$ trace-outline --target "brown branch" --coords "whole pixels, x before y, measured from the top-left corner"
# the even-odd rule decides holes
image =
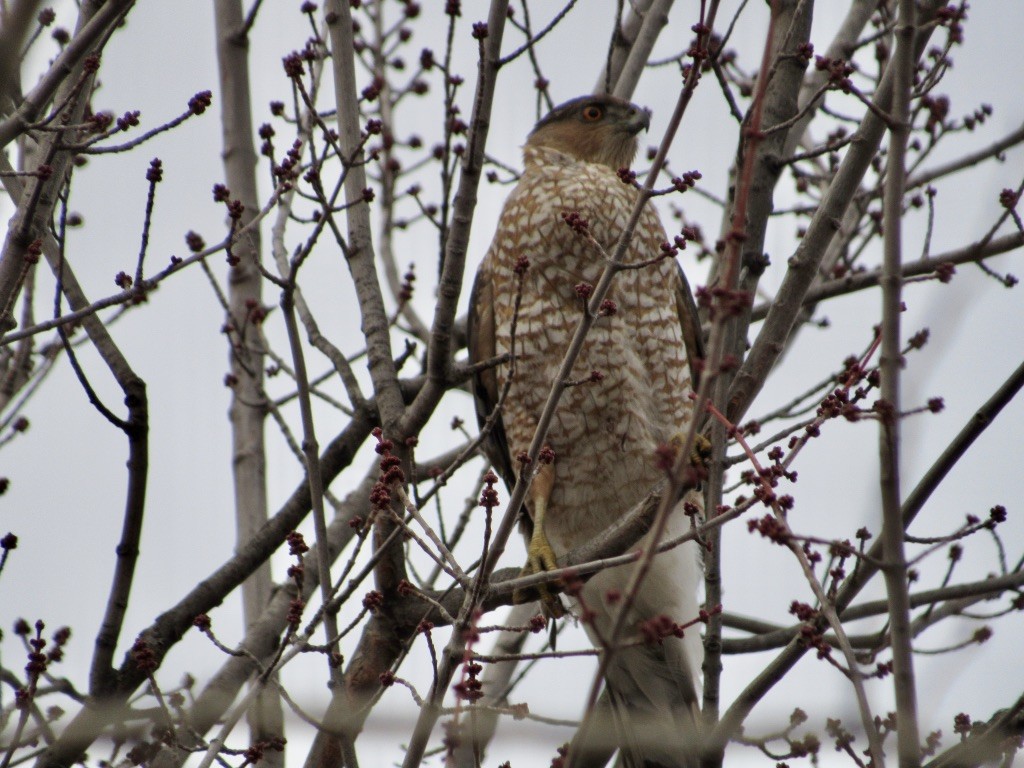
[[[406,434],[416,434],[434,409],[441,396],[450,387],[456,310],[464,279],[466,257],[481,175],[485,160],[485,151],[490,125],[495,86],[500,65],[500,49],[504,28],[507,0],[492,2],[488,15],[487,36],[481,41],[477,83],[467,145],[463,158],[461,173],[445,247],[437,292],[438,298],[431,327],[431,339],[428,351],[427,384],[410,409],[403,426]]]
[[[959,743],[927,763],[925,768],[974,768],[1002,760],[1002,765],[1009,766],[1024,731],[1024,695],[1022,695],[1009,708],[996,712],[987,724],[974,723],[969,736]]]
[[[35,39],[41,26],[37,21],[37,10],[42,0],[16,0],[4,8],[3,25],[0,29],[0,97],[7,103],[15,100],[16,93],[20,88],[20,76],[17,68],[20,60]],[[29,40],[27,46],[25,40],[32,25],[37,24],[37,32]]]
[[[1008,591],[1015,591],[1024,584],[1024,573],[1017,572],[1004,576],[917,592],[910,595],[911,607],[932,606],[945,602],[943,607],[933,613],[928,622],[914,621],[913,630],[915,636],[944,616],[955,615],[976,602],[992,599]],[[724,623],[728,627],[754,633],[754,637],[723,639],[723,652],[727,654],[762,652],[786,645],[800,634],[805,625],[799,624],[783,627],[765,622],[723,613]],[[840,616],[843,623],[887,614],[889,610],[888,601],[883,599],[857,604],[846,609]],[[874,650],[885,640],[877,633],[867,636],[851,636],[850,641],[853,646]],[[826,641],[835,644],[835,637],[825,636]]]
[[[305,575],[300,593],[291,585],[280,585],[258,620],[250,625],[238,648],[245,652],[227,659],[222,667],[209,680],[188,711],[188,721],[196,736],[201,736],[220,721],[249,677],[260,670],[254,660],[268,661],[280,652],[280,636],[287,628],[291,602],[296,596],[306,602],[319,587],[319,560],[322,550],[317,543],[303,559]],[[374,465],[365,477],[340,504],[327,530],[327,558],[332,564],[353,539],[356,531],[351,524],[352,519],[368,517],[369,511],[369,494],[379,475],[379,469]],[[184,763],[191,753],[178,750],[163,750],[154,763],[154,768],[176,768]],[[409,610],[422,616],[422,604],[409,597],[408,602],[418,604]],[[362,580],[357,577],[352,580],[357,583]],[[339,579],[347,578],[344,571]]]
[[[613,93],[630,52],[636,43],[648,11],[652,4],[652,0],[635,0],[629,3],[630,9],[624,23],[621,19],[622,2],[618,3],[619,15],[616,19],[607,59],[594,87],[594,93]]]
[[[901,516],[904,529],[908,528],[934,491],[966,452],[1024,386],[1024,362],[1022,362],[991,397],[979,408],[924,475],[902,504]],[[841,587],[836,599],[836,605],[842,611],[878,571],[869,560],[862,563]],[[880,560],[883,555],[881,542],[876,542],[867,553],[872,560]]]
[[[782,171],[777,159],[784,151],[788,131],[765,134],[763,125],[785,125],[798,114],[798,96],[807,61],[795,54],[810,38],[812,4],[785,2],[772,5],[770,37],[766,40],[758,81],[758,93],[744,121],[736,156],[736,167],[741,169],[735,195],[724,215],[727,248],[725,257],[714,264],[710,281],[741,295],[754,296],[765,265],[762,256],[769,217],[774,206],[774,191]],[[721,664],[720,654],[721,616],[711,615],[707,626],[705,646],[703,701],[704,721],[709,727],[719,720]],[[720,327],[719,355],[742,361],[750,322],[750,303],[745,303],[737,315],[712,326],[712,335],[716,334],[715,325]],[[726,440],[725,427],[715,423],[710,434],[714,449],[710,467],[706,506],[715,510],[722,502]],[[722,604],[720,534],[711,533],[704,565],[707,604],[711,606]],[[730,370],[722,373],[713,384],[712,399],[720,411],[725,408],[734,373]],[[723,756],[719,752],[714,758],[720,762]],[[712,371],[719,366],[711,361]]]
[[[398,437],[404,406],[397,380],[390,340],[390,324],[385,307],[376,268],[368,203],[362,202],[366,181],[364,145],[359,119],[351,9],[348,3],[337,0],[329,0],[324,7],[331,49],[340,146],[346,163],[344,182],[348,236],[346,252],[348,266],[354,283],[362,321],[362,331],[367,343],[368,366],[381,419],[381,423],[386,435]]]
[[[128,411],[126,420],[116,419],[114,423],[123,431],[128,439],[128,477],[121,537],[117,550],[117,558],[104,614],[96,639],[90,674],[91,695],[99,696],[107,692],[114,684],[111,662],[127,608],[141,534],[148,469],[148,408],[145,382],[135,374],[103,324],[93,315],[83,320],[83,326],[95,348],[122,390]],[[77,309],[89,304],[59,245],[51,235],[47,234],[41,240],[42,252],[72,308]],[[32,190],[15,177],[6,177],[3,183],[19,209]]]
[[[875,156],[886,130],[886,124],[870,110],[865,115],[835,176],[811,220],[805,234],[794,254],[787,260],[788,268],[763,326],[730,389],[727,416],[733,423],[739,423],[756,396],[782,352],[803,304],[803,300],[817,273],[820,262],[833,238],[845,212]],[[883,111],[891,109],[894,86],[894,69],[890,66],[886,70],[876,93],[876,102]],[[918,31],[914,44],[914,58],[919,58],[935,26],[927,25]],[[942,2],[930,0],[919,16],[924,21],[930,20]]]
[[[83,10],[75,34],[32,91],[25,95],[17,109],[0,122],[0,148],[5,147],[36,120],[44,107],[68,78],[80,71],[80,66],[83,59],[93,52],[95,44],[121,22],[134,4],[134,0],[111,0],[103,4],[89,3],[83,4]]]
[[[405,416],[389,345],[390,325],[383,309],[370,240],[367,206],[356,204],[347,209],[349,228],[349,262],[361,307],[371,372],[385,435],[397,439],[418,433],[447,388],[447,374],[450,363],[450,329],[462,279],[469,223],[475,199],[476,183],[469,184],[475,162],[478,181],[493,85],[493,71],[481,86],[485,89],[487,109],[481,114],[479,97],[474,108],[473,130],[460,185],[460,198],[455,207],[459,214],[449,238],[447,254],[454,257],[444,265],[434,323],[427,381]],[[351,762],[351,735],[359,730],[379,685],[379,674],[389,669],[403,647],[394,626],[386,616],[375,614],[368,623],[345,675],[345,685],[335,693],[324,717],[324,730],[319,733],[307,757],[306,766],[321,766],[338,759],[338,748],[347,753],[345,763]],[[360,199],[365,179],[361,153],[348,152],[348,147],[358,146],[359,127],[356,121],[355,56],[349,4],[333,0],[325,6],[331,43],[337,105],[344,153],[355,157],[345,179],[346,199],[352,204]],[[404,576],[403,550],[397,539],[378,569],[378,588],[387,595],[393,593]],[[491,13],[487,46],[491,63],[498,58],[505,6],[498,15]],[[386,528],[377,535],[387,538]],[[461,244],[456,233],[462,231]],[[387,362],[380,359],[387,352]]]
[[[329,548],[323,500],[325,487],[318,458],[318,446],[313,418],[309,384],[304,355],[302,350],[292,293],[289,288],[282,293],[281,304],[287,330],[287,335],[293,358],[303,432],[302,451],[305,459],[306,477],[309,489],[316,541],[322,552]],[[333,685],[340,686],[342,681],[339,663],[341,655],[337,645],[338,630],[336,614],[330,611],[323,611],[323,621],[327,639],[327,661],[330,679]],[[331,583],[328,557],[317,557],[317,574],[322,605],[327,606],[331,599]]]
[[[299,286],[292,286],[292,295],[297,313],[304,326],[309,342],[330,360],[344,387],[352,407],[357,409],[366,407],[366,399],[350,362],[336,345],[324,336],[306,302]],[[281,277],[286,280],[290,271],[285,240],[286,228],[292,214],[296,191],[293,187],[281,195],[281,200],[271,231],[271,251]],[[299,142],[304,145],[311,141],[310,126],[315,118],[312,101],[307,107],[307,112],[298,119]],[[318,86],[322,65],[318,59],[314,64],[314,83],[312,99]],[[331,201],[321,201],[321,205],[328,208]]]
[[[996,156],[1024,142],[1024,124],[1006,136],[987,147],[972,153],[966,154],[940,166],[912,175],[906,183],[907,190],[926,185],[936,180],[963,170],[971,168],[988,159]]]
[[[881,376],[880,392],[884,407],[879,424],[879,467],[882,516],[883,574],[889,606],[889,628],[894,667],[893,684],[898,720],[898,756],[900,768],[917,768],[921,761],[917,704],[904,534],[900,502],[901,431],[900,427],[902,350],[900,315],[902,311],[902,205],[906,174],[905,166],[910,126],[910,103],[916,58],[914,54],[915,14],[914,0],[899,0],[895,54],[886,73],[893,72],[890,136],[883,202],[883,238],[881,350],[879,368]],[[872,752],[874,765],[881,765],[881,754]]]
[[[318,326],[302,297],[301,291],[296,285],[293,289],[293,297],[299,318],[306,330],[309,343],[323,353],[332,364],[352,402],[357,404],[353,407],[347,406],[324,391],[320,386],[333,375],[330,371],[322,373],[310,382],[312,394],[347,415],[351,415],[355,408],[366,408],[367,404],[361,393],[348,359],[341,351],[321,334]],[[290,367],[270,346],[265,334],[261,332],[260,336],[263,353],[270,357],[276,367],[294,379],[294,374]],[[290,272],[287,258],[278,246],[283,244],[283,240],[279,241],[275,232],[272,250],[280,270],[285,276]],[[297,391],[293,391],[272,401],[267,398],[264,402],[271,412],[298,397]],[[290,210],[290,203],[286,198],[282,203],[282,208]],[[354,388],[349,389],[349,383],[354,384]]]
[[[909,606],[918,607],[967,598],[989,599],[1024,585],[1024,572],[1015,572],[1002,576],[987,578],[979,581],[915,592],[909,595]],[[887,613],[889,609],[887,599],[881,599],[850,606],[842,612],[842,620],[851,621]]]
[[[127,609],[141,537],[148,469],[148,405],[145,382],[135,374],[98,318],[92,316],[82,323],[94,346],[111,371],[123,393],[129,414],[120,426],[128,439],[128,479],[121,538],[116,550],[117,558],[106,609],[96,639],[90,674],[90,695],[102,698],[116,686],[116,677],[111,664]],[[88,301],[67,264],[46,249],[47,258],[54,273],[58,275],[64,292],[73,307],[87,305]]]
[[[469,732],[455,748],[453,757],[456,768],[475,768],[497,729],[498,713],[494,708],[506,704],[509,685],[518,663],[516,659],[521,652],[530,633],[519,630],[519,625],[525,625],[539,611],[536,602],[514,606],[508,613],[505,623],[511,626],[501,632],[493,644],[492,657],[514,657],[503,663],[492,663],[485,668],[482,679],[483,688],[487,695],[477,704],[492,707],[475,713],[469,720]]]
[[[193,264],[204,262],[208,257],[240,242],[277,204],[283,189],[279,188],[274,192],[255,218],[249,223],[219,243],[178,261],[173,261],[157,274],[130,288],[102,299],[92,301],[88,305],[46,321],[42,321],[21,330],[4,334],[0,340],[0,347],[42,332],[70,324],[77,323],[87,317],[111,306],[131,305],[138,297],[152,291],[167,278],[182,271]],[[7,158],[0,152],[0,177],[9,164]],[[5,180],[4,185],[10,194],[12,186]],[[46,240],[43,247],[51,247]],[[16,185],[15,189],[20,191],[21,187]],[[55,243],[51,246],[57,248]]]
[[[256,659],[264,664],[280,651],[282,633],[288,629],[288,615],[292,607],[290,602],[297,597],[307,602],[319,586],[317,561],[324,551],[315,544],[303,558],[304,574],[301,593],[292,585],[279,585],[258,619],[247,627],[245,636],[237,647],[245,653],[228,657],[219,670],[211,676],[187,712],[188,724],[196,736],[201,736],[219,722],[248,679],[259,670]],[[328,558],[332,563],[355,537],[355,529],[349,523],[355,517],[366,517],[370,511],[370,489],[377,480],[378,471],[375,466],[342,502],[328,529]],[[183,751],[163,750],[154,762],[153,768],[179,768],[191,754]]]
[[[15,327],[13,309],[29,269],[38,258],[40,240],[48,233],[48,226],[61,190],[67,181],[71,166],[71,153],[59,150],[58,146],[73,129],[63,129],[48,134],[40,142],[35,154],[39,161],[34,171],[47,166],[48,172],[26,176],[23,184],[20,177],[3,177],[3,183],[20,191],[16,211],[10,221],[0,256],[0,333]],[[68,126],[81,123],[93,86],[96,68],[76,61],[75,65],[62,74],[53,84],[59,106],[58,112]],[[76,37],[87,30],[98,35],[109,31],[106,21],[96,24],[96,18],[109,20],[109,8],[124,5],[123,1],[99,7],[96,1],[82,4],[77,24]],[[0,123],[0,148],[8,142],[2,140],[5,124],[21,114],[21,107],[4,123]],[[10,138],[14,138],[22,127],[19,123]],[[23,108],[31,94],[22,103]]]
[[[374,253],[368,203],[362,202],[366,181],[364,141],[360,125],[359,97],[356,82],[356,56],[350,3],[340,0],[329,0],[324,8],[331,53],[341,155],[345,159],[344,184],[348,237],[345,253],[359,304],[369,370],[385,436],[402,440],[401,424],[405,409],[391,347],[390,324],[384,305]],[[307,756],[307,765],[324,765],[334,751],[340,750],[348,764],[353,760],[352,741],[362,719],[352,714],[371,698],[378,685],[353,674],[351,662],[344,676],[344,684],[337,687],[324,717],[325,729],[318,734]],[[386,594],[393,592],[406,575],[401,543],[396,539],[377,562],[376,574],[378,589]],[[394,526],[385,521],[375,529],[376,546],[383,546]],[[396,637],[377,641],[376,648],[391,649],[400,644]],[[368,627],[362,635],[365,643],[369,631]],[[388,668],[389,661],[378,672]]]
[[[849,59],[854,51],[859,37],[874,12],[877,5],[876,0],[853,0],[835,36],[825,51],[824,56],[830,59]],[[806,77],[801,87],[799,99],[803,116],[789,133],[780,156],[788,158],[793,155],[805,134],[818,109],[824,101],[824,94],[819,91],[828,81],[828,71],[814,68]]]
[[[227,325],[234,330],[228,337],[232,347],[228,356],[234,381],[229,412],[232,434],[232,474],[235,504],[236,543],[241,548],[269,518],[266,485],[264,361],[261,344],[252,342],[258,331],[251,319],[254,308],[262,308],[261,239],[259,227],[253,227],[231,249],[238,262],[229,267]],[[235,226],[245,227],[254,221],[259,212],[250,79],[249,42],[243,31],[244,22],[242,0],[215,0],[216,47],[221,97],[222,155],[227,186],[245,208]],[[263,691],[249,715],[252,742],[284,737],[282,704],[271,691]],[[258,619],[270,600],[273,586],[269,561],[262,564],[242,586],[243,619],[246,627]],[[283,753],[275,752],[266,755],[276,761],[267,768],[279,768],[283,761]]]
[[[629,46],[629,50],[620,70],[612,81],[614,85],[612,92],[617,97],[629,100],[632,96],[649,59],[660,33],[668,23],[668,15],[674,0],[653,0],[642,15],[642,24],[636,37]]]
[[[410,410],[410,419],[422,419],[426,411],[425,405],[447,388],[450,376],[452,347],[452,330],[465,267],[465,259],[480,175],[483,165],[502,39],[508,6],[507,0],[492,0],[488,14],[486,37],[480,43],[477,86],[471,123],[471,129],[442,266],[428,358],[428,377],[424,392]],[[426,705],[421,710],[412,734],[403,764],[404,768],[413,768],[419,765],[454,671],[460,647],[464,644],[461,626],[457,626],[443,656]],[[511,530],[513,498],[491,548],[486,554],[487,562],[479,568],[472,587],[458,612],[459,624],[467,622],[472,610],[472,595],[478,593],[493,569]]]
[[[497,61],[499,67],[506,65],[528,51],[531,55],[531,62],[536,72],[538,66],[533,55],[535,46],[560,23],[575,6],[578,0],[567,0],[564,6],[558,11],[547,25],[534,35],[531,35],[528,23],[528,4],[524,1],[523,6],[524,13],[527,17],[525,30],[528,36],[527,42]]]
[[[560,591],[563,580],[574,578],[586,579],[592,574],[607,568],[637,562],[640,552],[628,551],[648,533],[655,518],[663,492],[663,484],[655,488],[607,529],[560,558],[561,566],[557,569],[522,577],[520,568],[505,568],[493,571],[490,586],[483,596],[480,607],[485,611],[511,604],[515,591],[546,584],[554,592]],[[398,625],[411,631],[424,616],[424,610],[419,600],[411,598],[389,604],[389,615]],[[661,552],[687,541],[695,539],[737,517],[729,514],[715,517],[675,540],[660,543],[655,552]],[[469,591],[457,587],[451,589],[431,591],[424,593],[441,604],[448,615],[457,615]],[[438,625],[448,623],[440,612],[431,612],[424,617]]]
[[[92,139],[77,143],[60,144],[60,149],[83,155],[96,155],[124,153],[135,148],[157,136],[172,130],[198,114],[190,107],[183,112],[168,121],[125,142],[120,144],[97,147],[98,142],[120,132],[120,128],[111,129]]]
[[[393,240],[395,231],[394,220],[396,196],[395,189],[397,181],[403,176],[392,165],[395,148],[387,141],[381,149],[380,174],[380,224],[378,242],[384,276],[392,298],[398,306],[398,311],[410,328],[413,335],[423,343],[428,343],[429,330],[410,300],[402,297],[403,281],[400,277],[393,246]],[[379,78],[383,85],[377,98],[383,130],[395,135],[394,108],[396,104],[393,86],[385,74],[388,64],[384,49],[386,32],[383,28],[384,9],[379,7],[374,16],[374,26],[377,39],[369,48],[373,58],[374,76]]]
[[[786,545],[797,560],[816,599],[819,613],[833,630],[836,644],[844,654],[849,670],[849,679],[853,686],[861,721],[869,742],[869,751],[875,764],[881,765],[882,743],[867,699],[863,678],[857,667],[857,662],[848,636],[834,607],[815,573],[807,553],[803,550],[788,523],[786,514],[772,490],[771,483],[759,462],[741,434],[737,432],[736,439],[745,452],[771,504],[777,523],[786,536]],[[710,413],[730,430],[735,430],[735,425],[730,424],[718,410],[709,404]]]

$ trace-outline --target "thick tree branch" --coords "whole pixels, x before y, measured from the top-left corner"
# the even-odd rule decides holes
[[[787,260],[788,268],[763,326],[730,389],[727,416],[732,423],[739,423],[763,385],[771,369],[781,354],[802,306],[804,298],[817,273],[819,264],[838,227],[839,223],[877,151],[887,127],[877,112],[869,110],[865,115],[833,180],[810,222],[805,235],[793,255]],[[929,0],[919,15],[922,25],[915,38],[913,51],[915,60],[920,57],[934,28],[929,24],[941,2]],[[887,111],[892,107],[895,71],[890,65],[886,70],[875,96],[875,103],[880,110]]]
[[[416,434],[434,409],[441,396],[450,386],[452,375],[453,338],[457,305],[464,280],[466,258],[491,119],[495,88],[500,66],[501,42],[503,38],[507,0],[491,3],[487,24],[487,36],[480,43],[477,83],[467,147],[465,151],[448,234],[437,292],[438,298],[431,327],[431,340],[428,350],[427,384],[411,408],[404,425],[405,434]]]
[[[1016,746],[1024,733],[1024,694],[1008,708],[996,712],[987,724],[975,723],[969,736],[964,740],[927,763],[924,768],[975,768],[1001,761],[1001,765],[1010,766]]]
[[[451,362],[451,338],[457,303],[464,274],[466,253],[489,125],[508,4],[507,0],[492,0],[487,17],[487,34],[480,44],[477,85],[469,144],[467,148],[445,253],[438,290],[439,297],[432,328],[433,341],[428,354],[428,381],[420,398],[428,403],[449,385]],[[464,643],[461,633],[463,626],[456,626],[442,659],[427,704],[420,711],[403,764],[404,768],[414,768],[419,765],[454,671],[459,647]],[[485,584],[499,557],[511,528],[499,529],[486,556],[487,562],[479,568],[471,595]],[[472,599],[468,595],[457,614],[459,623],[467,621],[472,608]],[[414,403],[410,416],[420,419],[426,411],[420,403]],[[417,417],[417,405],[422,411]],[[514,516],[508,511],[505,518]]]
[[[668,23],[668,15],[674,0],[652,0],[643,14],[643,20],[639,32],[629,46],[628,54],[622,64],[621,69],[610,82],[613,86],[611,92],[619,98],[630,100],[634,92],[660,34]],[[631,15],[624,25],[629,30],[635,10],[631,9]],[[599,88],[603,91],[604,79],[599,82]]]
[[[398,437],[398,430],[404,407],[397,380],[390,338],[390,325],[384,305],[376,268],[368,203],[363,202],[363,191],[367,188],[362,133],[359,121],[359,98],[356,83],[356,62],[354,50],[351,11],[349,4],[340,0],[328,0],[324,9],[331,49],[335,91],[335,106],[338,114],[339,142],[346,167],[344,181],[348,238],[345,256],[355,285],[362,321],[362,332],[366,340],[368,364],[382,425],[386,435]]]
[[[231,249],[238,262],[229,268],[228,291],[229,362],[233,381],[229,413],[232,429],[232,472],[235,494],[236,542],[240,549],[268,518],[266,479],[264,381],[265,357],[257,340],[258,329],[253,308],[262,308],[261,236],[257,225]],[[248,36],[244,33],[244,13],[241,0],[216,0],[214,8],[221,107],[222,153],[226,182],[234,198],[243,203],[244,211],[235,226],[246,226],[254,221],[260,209],[256,177],[257,159],[253,135]],[[249,716],[252,742],[284,737],[283,711],[279,700],[272,691],[263,691]],[[246,626],[257,620],[269,602],[273,584],[268,560],[242,586],[243,615]],[[284,753],[272,752],[265,757],[272,762],[266,768],[281,768]]]
[[[653,0],[635,0],[629,3],[629,12],[624,20],[617,20],[613,32],[607,59],[593,90],[594,93],[614,93],[623,68],[633,47],[637,42]],[[653,50],[653,40],[649,46]]]
[[[23,51],[26,37],[32,24],[36,22],[36,12],[42,0],[13,0],[4,10],[3,23],[0,27],[0,104],[15,100],[17,92],[20,88],[20,77],[18,71],[19,60]]]
[[[889,69],[893,74],[890,135],[883,204],[883,239],[881,351],[880,362],[882,409],[879,427],[879,458],[884,563],[883,572],[889,606],[889,619],[894,669],[893,684],[897,710],[899,768],[917,768],[921,760],[916,691],[903,524],[900,505],[901,423],[901,390],[902,348],[900,316],[902,309],[902,203],[906,174],[905,163],[910,127],[910,103],[913,84],[915,59],[913,47],[916,21],[914,0],[899,0],[895,53]],[[882,755],[873,756],[877,765]]]
[[[35,155],[38,159],[38,167],[49,167],[46,173],[32,175],[27,178],[14,215],[10,221],[0,257],[0,334],[16,326],[13,311],[24,280],[33,260],[38,258],[38,243],[46,233],[60,192],[66,182],[71,164],[71,153],[58,148],[70,131],[55,131],[41,138]],[[55,92],[61,115],[69,125],[77,125],[85,113],[98,64],[87,69],[80,60],[92,47],[97,38],[110,30],[112,24],[132,5],[124,0],[102,4],[93,0],[82,4],[73,41],[81,36],[88,43],[79,46],[78,58],[69,58],[65,68],[51,67],[50,74],[57,72],[58,76],[43,79],[53,88],[43,93],[47,98]],[[0,126],[0,147],[4,146],[23,129],[23,111],[33,98],[34,91],[24,99],[20,108]]]
[[[825,102],[821,89],[828,84],[828,70],[814,68],[805,77],[800,89],[799,106],[802,116],[787,132],[787,137],[779,157],[788,157],[794,154],[819,108]],[[877,7],[877,0],[852,0],[836,34],[822,55],[828,59],[844,59],[849,60],[854,52],[858,39]]]
[[[297,597],[307,602],[319,587],[319,559],[323,550],[315,543],[303,559],[304,575],[301,592],[292,584],[277,585],[259,618],[248,624],[245,635],[237,647],[243,654],[230,656],[210,678],[188,710],[188,721],[194,735],[202,736],[221,720],[245,683],[259,669],[254,659],[265,663],[277,655],[282,634],[288,627],[288,615],[292,608],[291,603]],[[327,529],[328,559],[332,564],[355,536],[356,530],[350,523],[356,517],[365,518],[369,513],[369,492],[377,480],[378,472],[375,467],[345,498]],[[161,750],[152,768],[179,768],[191,756],[191,752],[175,749]]]
[[[98,5],[94,3],[85,3],[75,34],[34,88],[24,97],[16,110],[0,122],[0,148],[5,147],[28,128],[40,115],[45,106],[67,80],[74,81],[84,58],[94,52],[94,46],[123,20],[136,0],[109,0]]]
[[[768,222],[774,203],[774,191],[782,170],[776,159],[783,151],[788,131],[764,132],[765,125],[779,125],[791,120],[798,110],[798,97],[807,61],[796,54],[808,42],[811,28],[813,3],[788,1],[772,5],[772,36],[766,43],[759,81],[759,96],[745,117],[736,156],[736,167],[743,170],[741,179],[724,214],[723,227],[727,232],[727,249],[739,251],[738,263],[731,265],[725,257],[715,262],[710,280],[711,284],[722,283],[726,291],[735,290],[744,296],[753,296],[764,270],[763,251]],[[717,723],[719,707],[721,617],[713,614],[708,623],[705,646],[703,706],[705,723]],[[724,478],[725,426],[715,422],[712,427],[713,452],[706,507],[715,510],[722,502],[722,483]],[[725,324],[721,342],[724,354],[737,361],[743,359],[750,320],[750,303],[744,302],[742,310]],[[720,536],[714,532],[710,538],[710,550],[705,557],[705,587],[709,606],[719,605],[722,601]],[[716,379],[713,400],[719,410],[723,410],[734,375],[730,367]]]
[[[1018,571],[1004,576],[912,593],[909,597],[910,607],[934,606],[942,604],[940,610],[949,615],[955,615],[979,601],[990,600],[1007,592],[1014,591],[1024,585],[1024,573]],[[798,624],[784,627],[724,613],[724,623],[728,627],[754,633],[753,637],[723,639],[723,654],[735,654],[761,652],[785,646],[800,635],[806,625]],[[888,601],[883,599],[859,603],[848,608],[841,613],[840,618],[844,623],[887,614],[889,610]],[[851,636],[851,643],[855,646],[877,651],[880,642],[884,640],[877,633],[866,636]],[[913,629],[915,636],[930,624],[914,620]],[[834,638],[826,636],[826,641],[833,642]]]

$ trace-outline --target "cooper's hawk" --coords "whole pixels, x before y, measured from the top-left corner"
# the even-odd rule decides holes
[[[560,105],[537,124],[524,145],[525,171],[505,204],[494,239],[477,276],[471,304],[470,354],[478,362],[510,351],[520,257],[528,257],[515,333],[515,372],[498,421],[489,438],[489,456],[510,487],[522,465],[514,459],[529,447],[546,397],[585,306],[586,286],[596,283],[625,226],[638,195],[616,172],[633,161],[639,132],[649,126],[649,112],[611,96],[585,96]],[[656,450],[684,432],[694,415],[689,397],[693,387],[687,347],[694,353],[697,334],[689,291],[674,258],[657,259],[667,238],[654,208],[646,205],[623,263],[652,263],[618,273],[608,294],[616,309],[595,321],[571,377],[581,382],[565,391],[547,437],[555,459],[540,469],[527,496],[528,570],[555,569],[560,556],[599,533],[641,500],[663,476],[655,461]],[[613,705],[623,763],[631,768],[691,765],[697,695],[695,685],[703,652],[698,631],[689,628],[682,637],[615,650],[606,680]],[[698,556],[692,542],[657,556],[627,619],[634,640],[643,624],[663,615],[681,623],[697,617]],[[625,594],[631,566],[600,571],[585,584],[579,598],[593,615],[583,623],[595,646],[610,633],[617,595]],[[507,365],[483,373],[477,382],[478,410],[485,417],[494,407],[510,371]],[[678,509],[669,522],[668,537],[688,531],[689,519]],[[599,248],[565,222],[584,219]]]

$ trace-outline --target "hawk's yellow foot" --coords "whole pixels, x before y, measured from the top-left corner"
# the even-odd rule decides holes
[[[527,548],[527,562],[522,572],[524,576],[558,569],[557,558],[545,533],[545,520],[549,500],[554,483],[554,471],[551,462],[540,467],[529,489],[529,504],[533,525],[533,530]],[[545,615],[552,618],[561,618],[565,613],[565,609],[559,597],[551,591],[546,583],[533,588],[515,591],[512,600],[517,604],[539,599],[542,604]]]
[[[521,573],[522,577],[557,569],[559,567],[554,552],[540,526],[535,525],[534,532],[528,545],[527,562]],[[552,592],[546,583],[535,587],[517,590],[513,593],[513,603],[519,604],[539,599],[542,604],[545,615],[551,618],[561,618],[565,613],[565,609],[558,595]]]
[[[711,459],[713,450],[711,441],[702,434],[699,433],[695,435],[695,441],[691,452],[690,459],[691,463],[697,467],[706,468]]]
[[[526,570],[535,573],[554,570],[558,568],[557,558],[542,529],[538,526],[534,531],[528,546]]]
[[[712,456],[712,443],[703,435],[697,432],[690,455],[690,463],[694,466],[700,469],[706,468]],[[685,434],[676,432],[671,438],[669,442],[673,447],[677,455],[685,443]]]

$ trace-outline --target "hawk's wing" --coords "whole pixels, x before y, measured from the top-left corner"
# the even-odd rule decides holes
[[[492,359],[496,355],[493,292],[489,264],[486,260],[478,272],[471,291],[467,330],[467,344],[470,363],[477,363]],[[509,488],[513,487],[516,480],[501,414],[496,412],[493,425],[486,436],[482,447],[487,458]],[[478,422],[482,430],[499,402],[499,391],[496,367],[490,367],[476,374],[473,378],[472,384]]]
[[[699,387],[701,364],[705,357],[705,346],[702,328],[697,308],[691,288],[682,267],[676,262],[679,281],[676,287],[676,306],[687,354],[687,359],[693,390],[697,391]]]

